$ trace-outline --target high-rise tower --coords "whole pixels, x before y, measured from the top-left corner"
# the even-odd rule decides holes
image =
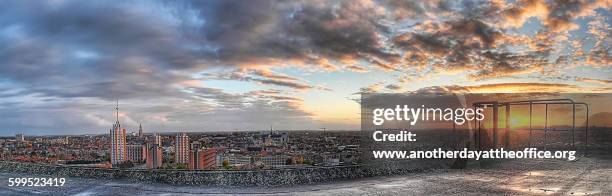
[[[158,133],[154,133],[152,137],[149,142],[149,143],[154,144],[159,144],[159,146],[162,146],[162,141],[161,137]]]
[[[117,104],[115,109],[116,111],[116,122],[113,126],[113,127],[110,131],[110,155],[111,163],[112,165],[116,165],[124,162],[127,160],[126,153],[126,129],[122,128],[119,122],[119,114],[118,101],[117,99]]]
[[[175,142],[175,162],[178,163],[188,163],[189,161],[189,136],[188,136],[184,133],[179,133],[176,135]]]
[[[161,168],[163,164],[162,151],[162,142],[160,134],[154,133],[152,137],[147,143],[147,156],[146,160],[147,168],[150,169],[154,169]]]

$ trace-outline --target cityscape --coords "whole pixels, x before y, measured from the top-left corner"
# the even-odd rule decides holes
[[[112,0],[89,2],[69,0],[26,1],[20,0],[3,0],[0,14],[0,195],[351,195],[612,195],[612,30],[612,0],[325,0],[303,1],[267,0],[193,0],[179,1],[157,0]],[[542,158],[519,157],[518,152],[539,152],[556,155]],[[483,156],[498,149],[502,152],[516,152],[514,157]],[[453,155],[431,156],[445,151]],[[475,157],[456,155],[482,153]]]
[[[313,166],[329,166],[354,165],[359,162],[359,132],[353,131],[291,131],[271,130],[235,132],[212,132],[200,133],[192,132],[162,133],[148,132],[144,130],[141,123],[138,130],[129,131],[120,124],[119,107],[118,102],[115,108],[116,120],[107,134],[98,134],[59,136],[27,136],[21,133],[16,133],[14,138],[8,137],[0,137],[0,153],[2,160],[9,161],[38,163],[56,165],[107,168],[136,169],[177,169],[200,170],[249,170],[279,168],[293,168]]]

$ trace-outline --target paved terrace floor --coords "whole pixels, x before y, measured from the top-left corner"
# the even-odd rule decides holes
[[[423,172],[400,176],[378,177],[293,186],[267,187],[217,187],[195,186],[174,186],[163,184],[147,184],[117,180],[103,180],[80,178],[68,178],[66,185],[62,187],[7,187],[9,177],[47,177],[42,176],[5,173],[0,173],[0,195],[192,195],[208,194],[213,195],[237,195],[241,194],[256,195],[399,195],[479,195],[483,194],[496,195],[612,195],[612,159],[600,159],[582,158],[572,162],[561,160],[532,160],[508,161],[502,164],[502,169],[487,169],[439,170]]]

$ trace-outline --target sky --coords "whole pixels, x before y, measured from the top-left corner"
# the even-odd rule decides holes
[[[612,91],[612,69],[610,44],[611,2],[606,0],[596,1],[442,1],[358,0],[346,1],[311,0],[307,1],[235,0],[183,1],[128,0],[87,2],[68,0],[33,1],[27,0],[7,0],[0,8],[0,135],[12,135],[18,132],[32,135],[106,133],[115,121],[114,104],[119,100],[119,122],[131,132],[141,123],[145,132],[263,130],[270,129],[359,129],[359,92],[441,92],[464,93],[518,92],[602,93]]]

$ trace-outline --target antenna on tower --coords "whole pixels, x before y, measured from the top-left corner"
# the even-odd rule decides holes
[[[116,108],[116,112],[117,122],[119,122],[119,116],[118,118],[119,113],[119,109],[118,100],[117,98],[116,106],[115,110]]]

